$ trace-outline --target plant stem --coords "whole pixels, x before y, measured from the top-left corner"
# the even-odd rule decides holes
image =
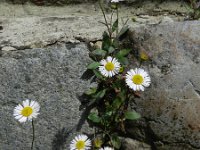
[[[102,5],[100,0],[99,0],[99,4],[101,11],[102,11],[105,22],[105,24],[107,28],[109,34],[110,40],[112,37],[112,33],[109,26],[105,13]]]
[[[34,125],[34,121],[32,119],[32,132],[33,136],[32,137],[32,141],[31,150],[33,150],[33,148],[35,137],[35,132]]]
[[[118,35],[119,31],[119,15],[118,4],[116,4],[117,6],[116,10],[117,12],[117,20],[118,20],[117,24],[116,35]]]

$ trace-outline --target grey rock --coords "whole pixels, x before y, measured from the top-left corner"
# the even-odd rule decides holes
[[[30,149],[32,137],[32,130],[31,121],[21,125],[13,116],[13,110],[16,105],[26,99],[36,100],[40,103],[41,107],[40,115],[35,120],[35,149],[42,150],[57,150],[68,149],[69,143],[74,136],[78,133],[91,133],[91,130],[85,122],[84,114],[85,110],[79,110],[81,103],[81,95],[90,85],[90,81],[82,80],[81,77],[86,69],[85,67],[90,61],[88,54],[88,50],[85,44],[82,43],[78,44],[59,44],[43,49],[29,49],[17,51],[12,51],[4,53],[0,59],[0,123],[0,150],[26,150]]]
[[[128,126],[128,133],[132,136],[149,142],[158,149],[177,149],[177,147],[183,147],[183,149],[200,149],[200,81],[200,29],[200,21],[191,22],[173,23],[166,25],[148,26],[139,28],[130,33],[131,38],[135,45],[135,49],[141,50],[141,48],[152,54],[152,59],[150,63],[144,63],[143,67],[149,71],[152,81],[150,88],[147,88],[145,92],[141,94],[141,98],[135,98],[132,107],[144,117],[136,122],[131,122]]]
[[[130,138],[124,138],[122,141],[122,149],[125,150],[151,150],[150,144],[149,146],[148,144],[135,140],[134,140]]]

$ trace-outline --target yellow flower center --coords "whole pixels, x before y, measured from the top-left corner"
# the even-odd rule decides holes
[[[141,52],[140,57],[142,60],[148,60],[149,56],[144,52]]]
[[[123,66],[122,68],[121,66],[119,71],[121,74],[124,70]]]
[[[85,148],[85,141],[80,141],[82,140],[78,141],[77,141],[76,145],[76,149],[80,150]]]
[[[25,106],[21,112],[22,115],[26,117],[30,116],[32,114],[33,110],[31,107],[27,106],[26,108]]]
[[[94,144],[95,148],[100,148],[102,145],[103,144],[101,139],[98,138],[94,140]]]
[[[143,83],[144,79],[140,74],[135,74],[137,75],[134,75],[132,79],[133,83],[137,85],[141,85]]]
[[[105,66],[105,69],[108,71],[110,71],[114,70],[114,64],[112,62],[108,62]]]

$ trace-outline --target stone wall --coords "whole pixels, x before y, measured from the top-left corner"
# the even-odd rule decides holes
[[[94,8],[86,7],[84,11],[71,6],[64,8],[70,12],[67,13],[64,11],[53,13],[49,16],[46,14],[41,15],[42,12],[48,12],[51,7],[38,7],[23,17],[19,13],[17,16],[18,5],[12,5],[13,8],[6,11],[0,19],[0,111],[0,150],[25,150],[30,148],[32,135],[31,123],[21,124],[15,120],[12,114],[15,106],[22,101],[27,98],[38,101],[41,106],[41,111],[35,123],[36,138],[35,149],[42,150],[61,150],[68,149],[68,145],[70,141],[77,132],[89,133],[93,132],[85,120],[85,114],[88,112],[81,108],[81,95],[91,85],[90,81],[83,78],[86,66],[90,61],[88,43],[94,44],[101,39],[101,34],[106,28],[97,22],[104,20]],[[128,22],[132,30],[129,37],[133,50],[144,49],[150,53],[152,57],[150,63],[144,63],[143,67],[149,71],[152,79],[152,85],[142,94],[140,99],[134,99],[131,107],[140,113],[142,117],[139,121],[133,122],[127,122],[127,137],[123,142],[123,150],[129,150],[133,147],[137,150],[157,149],[159,150],[180,149],[193,150],[200,149],[199,119],[200,81],[199,74],[200,50],[200,24],[198,21],[182,22],[176,23],[170,17],[141,16],[141,18],[137,18],[135,22]],[[22,9],[24,14],[32,9],[28,6]],[[59,9],[52,8],[52,11],[61,10],[61,6]],[[12,17],[8,17],[8,13],[12,13]],[[138,65],[133,63],[131,67],[135,67]],[[86,10],[90,10],[89,14]],[[147,23],[153,25],[145,25]],[[135,139],[143,142],[135,141]]]

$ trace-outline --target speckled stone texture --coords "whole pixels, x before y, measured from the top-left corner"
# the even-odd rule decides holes
[[[127,125],[129,135],[136,138],[147,141],[156,149],[166,149],[187,150],[200,149],[200,74],[200,21],[195,21],[193,22],[171,23],[172,24],[153,26],[148,26],[139,28],[130,33],[131,42],[135,43],[135,49],[144,49],[152,55],[152,61],[148,64],[144,64],[144,68],[148,69],[152,80],[151,88],[147,88],[140,99],[136,98],[135,99],[132,107],[138,111],[143,117],[140,121],[131,123]]]
[[[83,110],[79,110],[81,103],[79,98],[82,94],[90,85],[89,81],[81,79],[81,77],[86,70],[86,66],[90,61],[88,54],[88,50],[85,44],[81,43],[77,44],[59,44],[43,49],[29,49],[4,53],[0,58],[0,127],[0,150],[29,150],[31,145],[32,135],[31,121],[21,125],[13,116],[13,110],[16,105],[26,99],[36,100],[40,103],[41,107],[40,115],[38,117],[35,121],[35,150],[54,150],[69,149],[67,145],[68,145],[74,135],[78,132],[83,132],[90,133],[90,130],[84,120]]]

